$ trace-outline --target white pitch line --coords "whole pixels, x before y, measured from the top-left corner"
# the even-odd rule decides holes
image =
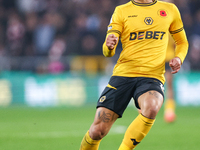
[[[84,135],[87,131],[79,130],[81,131],[73,131],[63,132],[59,131],[49,132],[36,132],[38,133],[34,132],[21,133],[5,134],[0,134],[0,138],[7,138],[5,137],[14,138],[60,138],[67,137],[65,138],[70,137],[80,137]],[[124,134],[126,129],[126,127],[125,126],[121,126],[117,125],[118,126],[113,126],[110,131],[109,134]]]
[[[127,128],[126,126],[116,125],[117,126],[113,126],[110,131],[111,134],[124,134]]]

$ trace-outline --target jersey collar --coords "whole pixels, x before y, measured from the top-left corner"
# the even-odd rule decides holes
[[[136,2],[133,0],[131,0],[134,5],[141,6],[150,6],[155,4],[156,2],[157,4],[157,0],[152,1],[154,2],[148,3],[140,3]]]

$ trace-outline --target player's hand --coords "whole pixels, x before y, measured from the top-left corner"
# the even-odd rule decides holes
[[[177,73],[180,69],[182,64],[181,59],[178,57],[174,57],[176,58],[171,59],[169,63],[169,65],[172,69],[172,72],[170,73],[174,74]]]
[[[109,50],[113,50],[118,41],[118,36],[117,38],[114,34],[110,34],[110,36],[109,34],[106,40],[106,46],[107,46]]]

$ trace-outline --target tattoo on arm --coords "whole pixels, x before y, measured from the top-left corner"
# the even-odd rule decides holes
[[[149,94],[155,96],[157,98],[159,98],[159,94],[157,92],[153,92],[149,91]]]
[[[112,120],[112,115],[109,113],[105,113],[104,110],[101,114],[101,111],[99,111],[98,116],[98,118],[104,122],[108,122]]]

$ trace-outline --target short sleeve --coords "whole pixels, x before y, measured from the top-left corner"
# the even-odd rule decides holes
[[[107,34],[114,33],[120,34],[119,35],[119,36],[121,35],[123,28],[123,22],[122,13],[119,7],[116,7],[114,12],[110,21],[110,25],[109,23],[108,28]]]

